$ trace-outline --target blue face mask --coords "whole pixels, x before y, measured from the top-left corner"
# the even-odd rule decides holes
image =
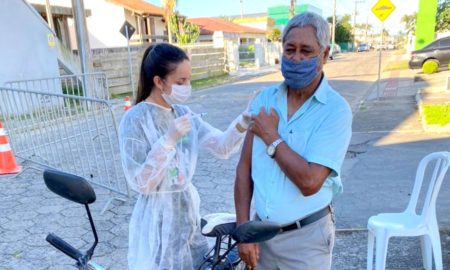
[[[295,90],[302,89],[311,84],[311,83],[316,77],[318,73],[317,71],[317,67],[319,59],[319,55],[310,59],[298,61],[289,60],[283,56],[282,59],[281,68],[282,74],[285,79],[285,83],[290,87]]]

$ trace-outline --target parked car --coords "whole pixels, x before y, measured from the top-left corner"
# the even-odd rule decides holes
[[[334,47],[333,44],[330,44],[330,48],[329,59],[332,60],[335,58],[336,54],[340,53],[341,51],[341,49],[339,45],[338,44],[334,44]]]
[[[421,68],[428,61],[432,61],[437,62],[439,66],[447,66],[450,61],[450,37],[443,37],[445,38],[438,39],[421,49],[412,52],[409,64],[410,69]]]
[[[357,52],[362,52],[369,51],[370,49],[370,48],[367,44],[363,43],[362,43],[358,45],[357,48]]]

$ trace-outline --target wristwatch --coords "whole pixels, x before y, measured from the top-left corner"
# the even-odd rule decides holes
[[[266,151],[268,155],[272,158],[274,158],[275,153],[276,149],[276,148],[279,144],[283,142],[283,139],[280,138],[276,140],[269,145],[267,147]]]

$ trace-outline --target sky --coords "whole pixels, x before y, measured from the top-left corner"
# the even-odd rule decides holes
[[[201,17],[215,17],[225,15],[240,15],[241,9],[240,0],[179,0],[176,9],[182,14],[190,18]],[[401,17],[406,14],[411,14],[417,11],[418,7],[418,0],[390,0],[397,7],[390,16],[384,21],[384,26],[391,34],[395,34],[404,29],[403,25],[400,21]],[[378,0],[358,0],[357,8],[358,12],[356,17],[357,23],[370,23],[375,31],[381,29],[381,22],[372,14],[371,9]],[[271,6],[282,5],[289,5],[291,0],[242,0],[243,4],[243,10],[244,14],[267,12],[267,8]],[[333,0],[297,0],[297,4],[311,4],[321,9],[324,17],[328,17],[332,15],[333,11]],[[354,0],[336,0],[336,10],[337,16],[348,14],[353,14],[355,7]],[[145,0],[156,5],[161,6],[161,0]]]

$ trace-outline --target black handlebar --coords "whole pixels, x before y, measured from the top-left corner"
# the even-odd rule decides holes
[[[46,239],[50,244],[64,253],[75,260],[78,261],[83,255],[81,252],[59,237],[55,235],[51,233],[47,235]]]

